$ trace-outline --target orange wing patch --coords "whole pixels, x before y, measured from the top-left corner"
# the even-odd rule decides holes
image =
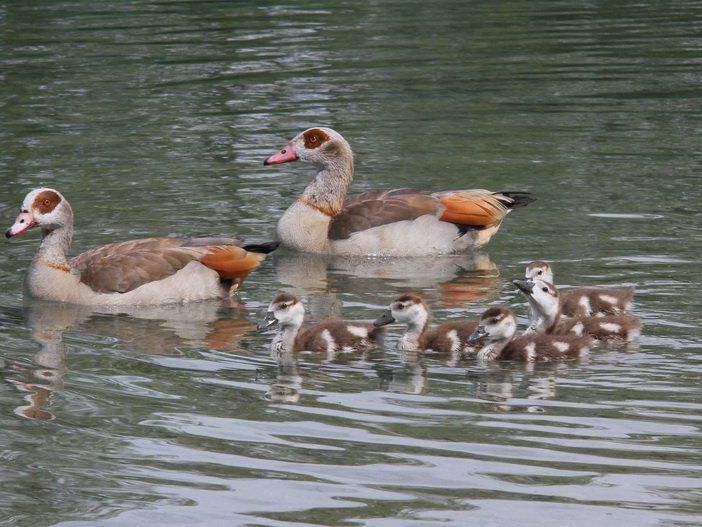
[[[226,279],[236,279],[241,280],[246,277],[249,273],[258,267],[265,258],[265,254],[255,253],[249,252],[239,247],[233,246],[211,246],[201,260],[202,264],[218,272],[221,278]]]
[[[495,225],[502,221],[508,210],[492,193],[477,193],[473,191],[457,191],[449,193],[443,193],[439,197],[440,201],[446,208],[440,219],[447,222],[463,225],[482,227]]]

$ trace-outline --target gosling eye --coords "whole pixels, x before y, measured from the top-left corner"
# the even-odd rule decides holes
[[[491,324],[496,324],[498,323],[498,319],[496,318],[492,318],[490,321]]]
[[[543,286],[542,291],[548,293],[548,288],[544,287]]]
[[[404,310],[405,306],[401,304],[397,306],[397,309],[401,311],[402,310]]]
[[[537,276],[538,274],[539,276],[543,274],[543,272],[544,271],[540,270],[537,272]]]
[[[280,309],[285,310],[289,307],[288,306],[287,304],[282,304],[280,307]]]

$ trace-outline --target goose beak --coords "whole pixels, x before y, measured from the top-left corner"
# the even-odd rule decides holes
[[[479,326],[468,338],[468,342],[475,342],[479,340],[488,335],[487,331],[481,326]]]
[[[266,166],[268,165],[272,165],[295,161],[299,159],[294,146],[292,142],[287,145],[279,152],[272,155],[265,160],[263,164]]]
[[[273,311],[267,311],[266,315],[262,321],[257,325],[257,331],[264,331],[276,325],[278,321],[275,317]]]
[[[10,238],[18,235],[38,225],[33,216],[30,212],[22,212],[18,215],[14,224],[7,230],[5,234],[6,238]]]
[[[395,320],[392,316],[390,309],[385,310],[383,314],[373,322],[374,327],[379,327],[387,325],[395,322]]]
[[[533,291],[534,286],[534,282],[530,280],[514,280],[513,283],[519,290],[528,295],[530,295]]]

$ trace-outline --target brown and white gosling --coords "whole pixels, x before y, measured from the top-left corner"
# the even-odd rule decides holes
[[[482,314],[478,327],[469,339],[475,342],[483,338],[485,342],[477,354],[478,360],[491,361],[513,360],[528,362],[566,360],[572,360],[587,357],[592,341],[589,336],[561,335],[550,335],[542,333],[534,333],[515,336],[517,326],[514,314],[509,310],[503,307],[491,307]]]
[[[257,327],[260,332],[277,326],[277,332],[273,339],[271,346],[272,351],[279,353],[304,351],[334,353],[340,351],[345,352],[362,351],[374,346],[382,331],[369,322],[349,321],[334,319],[326,320],[307,328],[302,328],[305,313],[303,304],[295,297],[287,293],[280,293],[273,299],[268,308],[265,318]]]
[[[478,325],[476,321],[460,320],[450,321],[430,328],[429,323],[431,316],[430,310],[421,297],[413,294],[405,294],[396,298],[385,311],[373,324],[378,327],[393,323],[406,324],[406,330],[398,343],[398,349],[405,351],[431,351],[439,353],[464,353],[477,351],[478,343],[468,343],[468,337],[474,332]]]
[[[538,279],[534,280],[518,280],[513,282],[528,298],[530,309],[530,324],[527,332],[532,332],[562,335],[562,334],[589,335],[598,340],[610,342],[629,342],[640,336],[641,326],[641,321],[636,317],[629,315],[611,315],[591,317],[561,318],[562,313],[560,296],[556,287],[545,281]]]
[[[630,312],[634,293],[634,287],[609,288],[579,287],[561,292],[561,313],[567,317],[590,316],[619,315]],[[524,277],[528,280],[540,279],[549,283],[554,284],[552,267],[546,262],[542,261],[534,261],[527,265]]]

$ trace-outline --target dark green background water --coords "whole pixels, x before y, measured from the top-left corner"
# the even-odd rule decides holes
[[[577,526],[689,526],[702,524],[702,451],[700,251],[702,239],[702,5],[698,2],[399,2],[83,2],[29,1],[0,3],[0,216],[9,227],[27,190],[40,185],[54,186],[69,198],[76,214],[75,253],[100,243],[151,235],[236,233],[255,240],[271,239],[275,222],[313,174],[306,166],[262,167],[262,160],[302,129],[323,123],[343,132],[356,153],[355,190],[408,186],[430,189],[479,188],[532,191],[540,201],[511,215],[486,251],[479,256],[393,261],[332,261],[279,253],[248,279],[240,311],[221,308],[217,303],[107,315],[73,307],[22,305],[21,280],[38,242],[35,233],[4,243],[0,256],[0,353],[4,360],[0,392],[0,525],[170,525]],[[504,303],[527,314],[510,283],[535,258],[553,260],[559,284],[636,284],[636,311],[647,325],[637,348],[597,352],[584,364],[480,366],[397,354],[393,330],[386,351],[333,360],[311,358],[277,363],[267,352],[270,337],[250,331],[274,294],[284,287],[305,299],[311,321],[334,313],[370,320],[400,291],[418,290],[434,308],[436,321],[477,314],[489,304]]]

